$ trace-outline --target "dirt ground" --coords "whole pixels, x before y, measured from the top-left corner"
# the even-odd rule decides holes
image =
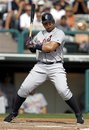
[[[54,118],[52,119],[48,118],[50,119],[45,118],[47,119],[40,119],[42,118],[36,119],[38,118],[33,119],[25,118],[19,118],[15,119],[12,123],[7,123],[3,122],[3,120],[4,119],[0,118],[0,130],[89,130],[89,119],[86,119],[84,124],[82,125],[76,124],[76,120],[74,119],[54,119]]]

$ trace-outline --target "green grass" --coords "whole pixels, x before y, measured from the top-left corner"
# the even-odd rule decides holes
[[[18,118],[66,118],[64,119],[69,118],[75,118],[75,115],[73,114],[68,114],[56,113],[57,114],[52,113],[48,113],[46,114],[19,114]],[[84,118],[89,119],[89,113],[87,113],[82,115],[84,115]],[[8,115],[6,114],[0,114],[0,118],[3,118]]]

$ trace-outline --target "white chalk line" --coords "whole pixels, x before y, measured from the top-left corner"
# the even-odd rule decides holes
[[[64,126],[51,126],[41,125],[39,125],[34,127],[38,127],[47,128],[59,128],[63,127],[64,129]]]
[[[65,128],[63,129],[70,128],[71,129],[71,125],[69,128],[69,126],[65,126],[59,125],[58,126],[52,125],[54,126],[50,125],[52,126],[48,125],[36,125],[35,128]],[[77,127],[78,126],[72,125],[72,128],[73,126],[75,130]]]

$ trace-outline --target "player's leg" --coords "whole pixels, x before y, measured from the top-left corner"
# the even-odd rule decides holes
[[[49,75],[50,79],[54,84],[57,90],[60,95],[65,101],[72,109],[75,113],[77,119],[77,123],[82,123],[80,124],[84,123],[84,119],[83,121],[82,116],[80,109],[76,100],[69,88],[67,84],[67,80],[65,70],[62,68],[59,69],[59,66],[57,71],[57,66],[56,68],[56,73],[54,72],[52,77],[52,74]],[[54,70],[55,72],[55,69]]]
[[[35,88],[46,80],[47,76],[45,73],[35,72],[37,71],[32,70],[28,75],[22,84],[19,90],[18,91],[17,97],[14,105],[13,110],[11,113],[10,115],[9,113],[9,117],[8,115],[4,120],[4,121],[9,122],[11,122],[13,119],[14,118],[18,115],[18,111],[20,107],[25,100],[27,96],[28,96],[30,92],[34,90]]]
[[[26,78],[22,84],[19,90],[18,91],[17,99],[15,104],[19,104],[17,105],[15,105],[13,111],[14,113],[17,112],[23,102],[29,94],[30,93],[39,85],[45,81],[46,79],[46,74],[40,73],[32,70]]]

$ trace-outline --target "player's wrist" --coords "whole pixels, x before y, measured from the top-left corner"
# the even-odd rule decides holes
[[[42,50],[42,44],[36,44],[35,47],[36,49],[41,50]]]
[[[42,52],[42,44],[30,44],[28,48],[30,48],[28,49],[32,51],[30,52],[33,52],[37,50],[41,50]]]

